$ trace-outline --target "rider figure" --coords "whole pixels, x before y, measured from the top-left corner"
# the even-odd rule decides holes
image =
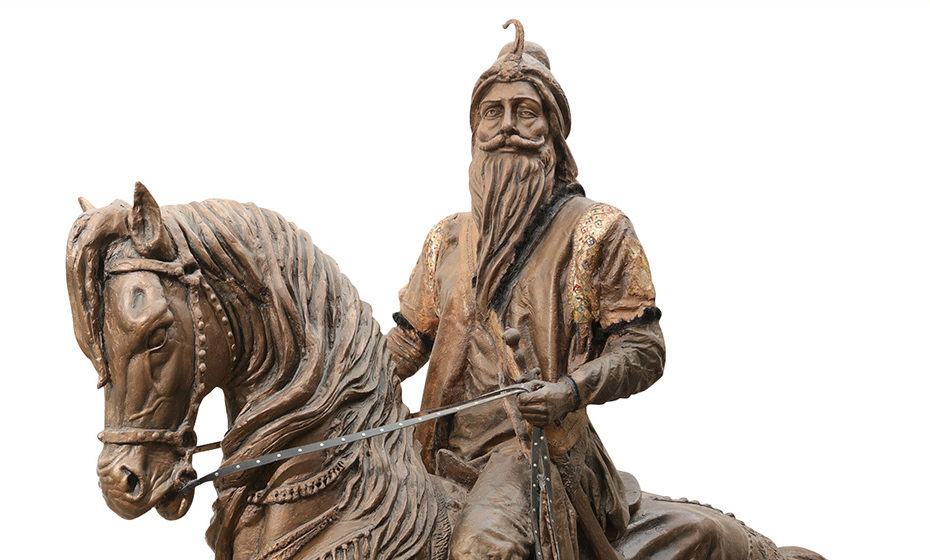
[[[501,386],[502,360],[491,320],[520,331],[519,354],[536,376],[531,391],[516,401],[519,414],[501,401],[420,426],[417,435],[428,470],[463,484],[470,491],[452,537],[451,559],[526,559],[533,547],[532,520],[529,504],[530,471],[524,447],[525,421],[546,428],[554,465],[554,518],[563,560],[588,556],[594,532],[612,542],[620,537],[630,519],[630,495],[586,415],[584,407],[630,396],[647,388],[662,375],[665,351],[649,264],[628,218],[614,207],[587,199],[576,180],[577,168],[566,141],[571,125],[568,101],[551,72],[547,53],[537,44],[524,42],[522,26],[516,21],[517,35],[475,85],[471,104],[472,154],[469,177],[472,212],[453,214],[431,228],[408,283],[400,292],[400,310],[388,338],[398,377],[405,379],[430,360],[421,408],[427,409],[475,397]]]

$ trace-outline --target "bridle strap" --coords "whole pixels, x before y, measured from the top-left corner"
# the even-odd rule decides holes
[[[184,276],[184,268],[179,262],[166,262],[153,259],[141,258],[133,258],[129,259],[122,259],[108,264],[106,270],[107,274],[116,274],[140,271],[148,271],[169,276],[180,277]]]
[[[185,419],[177,430],[149,428],[124,428],[106,429],[98,434],[98,439],[103,443],[121,445],[135,445],[157,443],[174,446],[184,457],[185,461],[190,462],[192,454],[217,448],[216,444],[197,446],[193,426],[199,406],[206,393],[205,375],[206,371],[205,322],[200,306],[200,289],[207,296],[208,302],[215,310],[225,331],[232,359],[236,361],[236,346],[228,315],[211,287],[205,280],[196,262],[192,260],[186,264],[176,261],[167,262],[148,258],[126,258],[107,263],[106,272],[111,275],[145,271],[176,278],[188,287],[188,304],[193,325],[194,339],[194,369],[195,379],[192,387],[189,407]]]
[[[159,443],[172,445],[184,449],[196,446],[196,436],[192,428],[186,427],[177,430],[142,428],[130,428],[108,429],[100,432],[97,437],[101,442],[109,444],[132,445],[151,443]]]

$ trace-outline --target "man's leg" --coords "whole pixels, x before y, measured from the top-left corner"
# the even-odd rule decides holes
[[[774,546],[764,537],[750,534],[744,525],[734,518],[707,506],[679,501],[643,493],[642,501],[618,544],[617,550],[625,560],[771,560],[778,558]],[[758,539],[753,550],[750,538]]]
[[[523,560],[528,559],[533,548],[532,523],[529,500],[530,468],[517,445],[504,445],[493,453],[468,495],[464,509],[457,521],[451,538],[450,553],[451,560]]]

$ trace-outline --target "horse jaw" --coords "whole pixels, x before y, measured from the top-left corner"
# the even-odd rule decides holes
[[[158,493],[160,497],[155,504],[156,511],[165,519],[170,521],[180,519],[188,512],[194,498],[194,492],[181,493],[180,489],[185,484],[196,479],[196,474],[190,466],[182,462],[176,462],[167,486],[165,490]]]
[[[194,496],[193,492],[183,493],[173,490],[163,497],[155,506],[156,511],[164,518],[168,520],[177,520],[184,516],[188,511],[192,503]]]

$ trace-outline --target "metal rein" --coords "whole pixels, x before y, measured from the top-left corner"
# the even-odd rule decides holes
[[[203,483],[220,479],[225,477],[299,456],[314,453],[383,435],[420,424],[501,399],[530,391],[525,385],[519,384],[490,392],[473,399],[438,408],[421,411],[410,415],[407,419],[367,429],[363,431],[336,437],[263,455],[221,467],[215,471],[185,485],[181,492],[189,492]]]
[[[525,384],[517,384],[490,392],[473,399],[438,408],[421,411],[411,415],[405,420],[367,429],[363,431],[266,454],[222,467],[211,473],[188,483],[181,489],[181,493],[193,492],[196,487],[204,483],[299,456],[310,454],[380,436],[475,407],[530,391]],[[545,510],[548,515],[549,542],[552,543],[556,560],[561,558],[554,518],[552,496],[551,467],[548,447],[543,428],[534,426],[532,431],[531,452],[531,500],[536,560],[543,560],[540,529],[543,512],[540,493],[545,493]],[[220,446],[219,442],[210,445]]]

